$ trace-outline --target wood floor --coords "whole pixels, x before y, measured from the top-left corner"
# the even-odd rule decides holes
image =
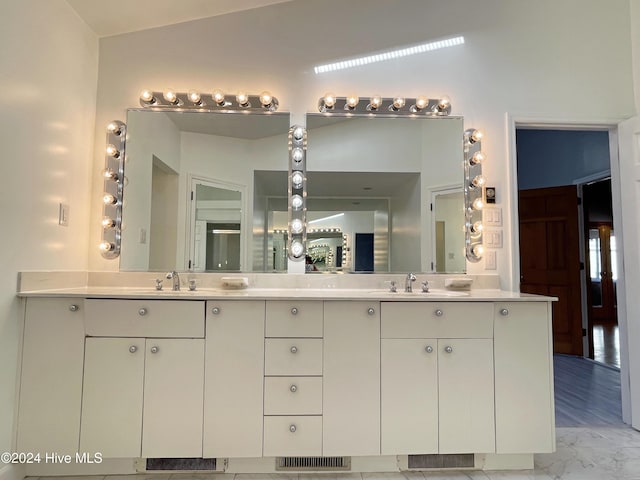
[[[594,323],[593,330],[594,360],[620,369],[619,331],[617,322],[612,322]]]
[[[554,359],[555,403],[556,421],[557,427],[622,425],[620,375],[620,370],[582,357],[555,354]]]

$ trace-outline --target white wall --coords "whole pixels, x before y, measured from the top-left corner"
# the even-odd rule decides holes
[[[28,270],[86,270],[88,265],[89,222],[99,222],[100,216],[89,215],[91,191],[93,144],[98,66],[98,39],[63,0],[23,0],[3,2],[0,20],[0,90],[0,134],[4,183],[0,193],[0,202],[3,206],[0,290],[0,452],[12,449],[15,388],[19,339],[20,303],[15,297],[17,272]],[[58,226],[59,202],[70,205],[69,227]]]
[[[446,92],[452,99],[453,113],[465,115],[465,125],[484,128],[487,136],[483,146],[489,160],[484,171],[498,191],[498,202],[508,197],[509,179],[506,114],[526,114],[549,118],[623,118],[634,114],[629,15],[629,0],[541,0],[534,2],[522,0],[484,0],[480,6],[466,0],[403,0],[399,3],[382,0],[309,0],[286,3],[249,11],[102,39],[100,46],[100,70],[97,124],[99,129],[113,118],[122,118],[126,108],[137,105],[139,92],[144,88],[162,89],[170,86],[183,91],[192,88],[208,91],[217,86],[233,93],[241,88],[255,93],[268,88],[280,99],[281,110],[291,111],[294,122],[304,121],[304,112],[316,111],[317,98],[329,90],[343,96],[355,90],[362,98],[375,93],[390,97],[397,94],[438,96]],[[465,45],[411,57],[318,76],[313,74],[313,65],[455,35],[465,35]],[[498,270],[506,287],[516,284],[507,261],[511,257],[514,228],[510,223],[510,205],[500,204],[504,209],[505,248],[498,254]],[[96,250],[90,249],[91,268],[117,270],[117,262],[103,261]],[[331,33],[317,25],[330,12]],[[99,205],[95,199],[91,218],[98,223]],[[483,272],[481,263],[469,266],[472,273]],[[100,228],[94,228],[92,244],[96,244]],[[96,163],[102,161],[96,146]],[[225,44],[234,48],[215,50]],[[97,178],[93,189],[99,191]],[[286,168],[286,156],[281,163]]]

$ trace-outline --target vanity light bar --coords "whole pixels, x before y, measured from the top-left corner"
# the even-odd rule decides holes
[[[290,259],[294,261],[304,260],[307,236],[306,225],[306,166],[307,132],[302,126],[294,125],[289,129],[288,140],[289,159],[288,180],[288,191],[289,195],[288,210],[288,230],[287,249]]]
[[[102,231],[102,240],[99,246],[102,256],[108,259],[115,259],[120,255],[121,243],[121,229],[124,176],[124,168],[126,133],[126,126],[122,121],[114,120],[107,125],[105,156],[105,167],[102,174],[104,180],[103,189],[103,215],[101,223]]]
[[[327,93],[322,97],[318,99],[318,111],[327,114],[370,114],[396,116],[419,115],[424,115],[438,117],[451,115],[451,101],[447,95],[436,99],[419,96],[415,98],[395,97],[382,97],[378,95],[374,95],[368,98],[361,98],[356,95],[352,95],[345,97],[338,97],[331,93]]]
[[[467,260],[475,263],[480,261],[484,253],[483,238],[482,210],[485,203],[485,186],[486,180],[482,173],[482,167],[485,157],[481,150],[481,140],[483,135],[480,130],[472,128],[465,130],[463,142],[464,146],[464,190],[465,212],[465,252]]]
[[[260,95],[252,95],[242,92],[235,95],[226,94],[220,89],[206,94],[191,90],[187,92],[177,92],[172,89],[168,89],[163,92],[143,90],[140,95],[140,103],[143,107],[156,110],[173,110],[182,111],[191,110],[207,112],[217,111],[236,112],[261,112],[266,113],[275,112],[279,105],[277,98],[267,91],[263,91]]]

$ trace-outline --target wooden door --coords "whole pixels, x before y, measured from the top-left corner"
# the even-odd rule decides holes
[[[204,378],[204,339],[147,339],[146,345],[144,385],[142,458],[197,458],[202,457],[202,446]]]
[[[80,445],[80,452],[100,452],[105,458],[112,457],[139,458],[141,452],[143,390],[145,338],[86,338]]]
[[[617,318],[614,270],[614,258],[611,256],[616,254],[616,243],[611,224],[591,224],[588,231],[588,263],[590,273],[587,277],[591,293],[590,310],[592,321],[607,322],[615,322]]]
[[[438,356],[436,339],[382,339],[381,344],[381,455],[414,454],[438,454]]]
[[[519,197],[520,268],[521,273],[520,286],[521,292],[547,295],[558,297],[558,301],[553,303],[553,328],[554,352],[575,355],[583,355],[580,274],[579,236],[577,186],[561,186],[540,189],[520,190]]]

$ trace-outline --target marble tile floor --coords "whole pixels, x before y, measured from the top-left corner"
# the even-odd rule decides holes
[[[327,473],[283,474],[206,474],[198,473],[121,475],[76,477],[29,477],[28,480],[560,480],[640,480],[640,432],[625,426],[617,427],[565,427],[557,429],[557,452],[549,454],[540,454],[535,456],[535,466],[534,470],[518,471],[461,471],[378,473],[347,473],[343,474]]]

